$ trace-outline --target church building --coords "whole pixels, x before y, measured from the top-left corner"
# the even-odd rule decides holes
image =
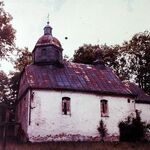
[[[125,85],[116,75],[112,69],[104,65],[101,61],[97,61],[92,65],[83,64],[70,62],[63,60],[63,49],[59,40],[52,35],[52,28],[48,22],[44,29],[44,35],[38,40],[32,53],[33,63],[25,67],[21,75],[18,98],[17,117],[19,123],[20,121],[23,134],[29,141],[33,142],[56,141],[94,141],[99,140],[99,134],[97,129],[99,125],[99,121],[103,120],[108,131],[108,139],[113,140],[117,140],[119,135],[118,123],[124,119],[130,114],[135,112],[136,106],[135,99],[136,101],[137,96],[129,87],[129,85]],[[150,98],[146,106],[150,115]]]

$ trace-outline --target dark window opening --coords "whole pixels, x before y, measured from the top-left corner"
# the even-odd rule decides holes
[[[64,106],[64,114],[67,115],[67,103],[65,101]]]
[[[65,115],[70,115],[71,114],[70,107],[70,98],[68,97],[63,97],[62,100],[62,113]]]
[[[128,99],[128,103],[130,103],[130,99]]]
[[[105,101],[102,105],[102,112],[105,113],[106,113],[106,107],[105,109],[106,105],[105,107]]]
[[[100,103],[101,107],[101,116],[104,117],[108,117],[108,101],[106,100],[101,100],[101,105]]]

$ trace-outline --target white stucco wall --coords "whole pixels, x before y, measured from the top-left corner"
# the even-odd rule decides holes
[[[99,135],[97,129],[100,119],[103,119],[107,127],[110,136],[114,134],[117,135],[119,134],[118,123],[120,121],[129,115],[134,109],[134,103],[127,103],[127,97],[102,96],[93,94],[87,94],[76,92],[50,91],[46,91],[34,90],[34,99],[31,105],[32,109],[31,110],[31,123],[28,127],[28,132],[29,140],[33,142],[48,141],[55,140],[53,141],[64,140],[84,140],[92,138],[96,139]],[[62,97],[71,97],[71,115],[62,115]],[[104,99],[108,100],[109,117],[101,117],[100,108],[100,99]]]
[[[146,123],[150,123],[150,104],[148,104],[136,103],[136,109],[140,111],[141,113],[140,114],[143,122],[144,120]]]

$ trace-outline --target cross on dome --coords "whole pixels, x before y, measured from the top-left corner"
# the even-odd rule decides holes
[[[47,24],[44,28],[44,35],[52,35],[52,28],[49,24],[49,13],[47,19],[48,19]]]
[[[47,21],[47,25],[49,25],[49,19],[50,21],[49,17],[49,13],[48,12]]]

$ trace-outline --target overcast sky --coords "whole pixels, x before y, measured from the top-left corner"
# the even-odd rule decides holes
[[[16,30],[16,45],[21,48],[28,47],[32,51],[39,37],[43,35],[43,27],[46,25],[48,12],[50,15],[50,24],[53,28],[53,36],[59,39],[61,43],[64,50],[64,54],[68,54],[71,58],[76,49],[85,43],[98,44],[103,44],[105,43],[109,45],[114,44],[121,44],[125,40],[129,40],[135,33],[142,32],[146,30],[150,30],[150,0],[5,0],[5,10],[9,12],[13,17],[13,26]],[[67,41],[64,37],[68,37]]]

